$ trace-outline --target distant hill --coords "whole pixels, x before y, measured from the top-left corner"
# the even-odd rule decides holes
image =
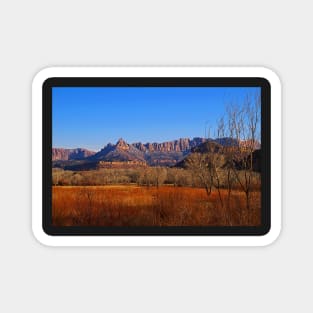
[[[71,149],[57,148],[52,148],[52,161],[63,160],[81,160],[92,155],[96,153],[96,152],[82,148]]]

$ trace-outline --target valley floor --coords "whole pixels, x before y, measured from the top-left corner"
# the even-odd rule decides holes
[[[252,192],[251,197],[251,207],[247,211],[245,201],[244,192],[233,190],[228,202],[227,190],[221,190],[223,206],[216,190],[208,197],[204,189],[200,188],[166,186],[156,187],[146,187],[130,185],[110,185],[108,186],[54,186],[52,193],[52,217],[54,226],[209,226],[228,226],[251,225],[259,225],[261,221],[261,207],[260,192]]]

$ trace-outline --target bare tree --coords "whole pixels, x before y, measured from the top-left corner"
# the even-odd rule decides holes
[[[54,168],[52,171],[52,183],[54,186],[59,185],[60,180],[64,171],[62,169]]]
[[[254,175],[253,162],[253,152],[255,151],[260,139],[260,120],[261,98],[260,92],[253,97],[247,96],[242,106],[232,104],[227,109],[227,118],[228,122],[227,127],[228,127],[227,131],[230,138],[235,140],[235,145],[228,148],[228,165],[245,195],[246,207],[248,219],[248,223],[250,223],[251,209],[251,205],[250,200]]]
[[[156,167],[152,169],[152,178],[154,182],[154,184],[158,189],[159,187],[159,186],[163,184],[167,176],[167,172],[165,168],[161,167]]]
[[[222,116],[217,122],[217,137],[220,141],[224,140],[222,147],[222,153],[224,157],[224,161],[222,166],[223,168],[223,180],[226,184],[227,190],[227,197],[225,201],[225,211],[226,219],[229,225],[232,225],[231,210],[232,212],[231,201],[231,197],[233,188],[235,181],[235,177],[233,173],[232,166],[232,161],[234,157],[234,147],[233,149],[234,143],[233,136],[231,130],[228,126],[227,122],[225,120],[225,116]]]
[[[180,174],[181,170],[182,169],[176,168],[168,168],[167,173],[167,178],[168,182],[174,185],[175,188],[178,184]]]
[[[205,154],[196,152],[191,155],[190,156],[190,157],[186,159],[186,165],[187,169],[191,170],[199,179],[202,185],[205,189],[208,197],[211,195],[213,184],[213,179],[212,172],[209,167],[209,160],[207,155]]]
[[[142,185],[146,185],[148,187],[153,184],[153,178],[152,171],[150,167],[146,167],[140,174],[139,181],[141,186]]]
[[[229,225],[233,223],[231,215],[232,210],[231,205],[232,192],[236,182],[245,194],[246,212],[247,218],[243,218],[242,212],[240,212],[240,222],[246,221],[249,225],[251,214],[251,194],[255,176],[253,165],[254,152],[260,140],[260,113],[261,101],[260,94],[258,93],[253,97],[248,95],[243,104],[232,104],[228,106],[226,114],[217,121],[216,133],[217,142],[209,140],[202,146],[202,150],[194,153],[186,160],[186,165],[199,179],[202,185],[205,189],[208,197],[210,197],[213,187],[217,192],[221,211],[224,215],[225,223]],[[222,189],[227,188],[227,197],[225,198]],[[210,136],[210,127],[206,132]]]

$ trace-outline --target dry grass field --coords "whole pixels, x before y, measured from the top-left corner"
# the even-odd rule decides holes
[[[251,206],[248,212],[246,208],[244,193],[237,190],[233,190],[229,199],[226,190],[221,190],[223,205],[222,205],[217,191],[213,191],[209,198],[203,188],[164,186],[158,187],[150,187],[130,185],[108,186],[54,186],[52,194],[52,213],[53,225],[58,226],[209,226],[218,226],[261,225],[261,207],[260,192],[251,192]]]

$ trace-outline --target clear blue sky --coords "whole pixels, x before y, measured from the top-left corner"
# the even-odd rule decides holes
[[[230,102],[241,103],[247,94],[254,94],[259,88],[220,87],[216,88],[210,87],[54,87],[52,93],[53,147],[73,148],[80,147],[94,150],[98,150],[110,142],[114,143],[121,137],[130,143],[137,142],[160,142],[183,138],[204,137],[206,129],[211,128],[211,134],[214,135],[214,129],[217,119],[224,114],[226,105]]]

